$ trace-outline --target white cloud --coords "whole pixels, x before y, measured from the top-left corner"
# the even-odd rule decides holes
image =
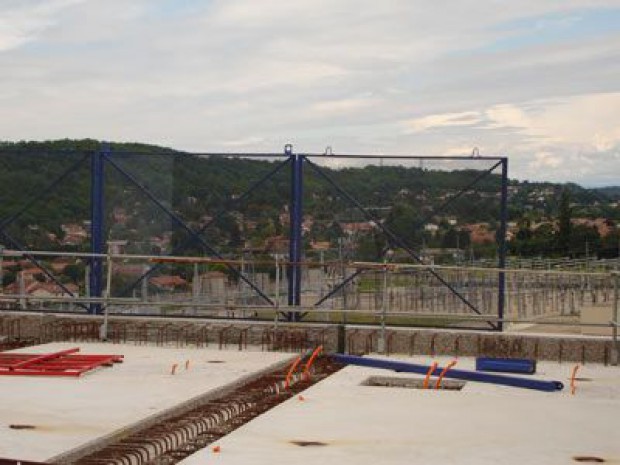
[[[222,141],[221,144],[226,147],[231,147],[235,148],[244,147],[251,147],[256,146],[264,142],[264,138],[253,136],[251,136],[246,138],[237,140],[230,140]]]
[[[410,120],[403,123],[406,126],[405,133],[416,133],[439,128],[459,126],[472,126],[481,122],[481,116],[479,112],[473,111],[468,111],[468,112],[436,114]]]
[[[530,168],[534,170],[540,170],[558,168],[562,163],[562,158],[550,152],[541,151],[534,154],[534,160],[530,164]]]
[[[552,143],[561,144],[568,144],[594,151],[603,151],[607,150],[620,142],[620,93],[606,93],[574,96],[568,98],[527,102],[521,107],[517,105],[501,105],[492,107],[485,112],[491,128],[512,128],[531,138],[525,140],[530,144],[534,143],[540,145]]]
[[[526,114],[524,110],[513,104],[499,104],[488,109],[484,112],[488,122],[488,127],[495,128],[526,128],[532,125],[530,117]]]
[[[47,29],[58,22],[57,15],[63,10],[79,3],[84,0],[48,0],[44,1],[39,1],[7,2],[8,4],[1,7],[0,26],[0,52],[16,48],[28,42],[35,40]]]
[[[498,41],[529,37],[541,27],[578,28],[585,10],[618,7],[617,0],[588,0],[503,2],[466,0],[449,5],[411,0],[309,0],[287,1],[215,0],[208,2],[168,2],[164,13],[160,2],[107,0],[2,1],[0,31],[0,125],[7,140],[83,137],[160,143],[186,150],[217,151],[235,147],[276,152],[287,142],[294,142],[298,151],[321,151],[330,144],[339,152],[449,154],[480,148],[482,154],[510,154],[512,176],[537,176],[536,167],[555,159],[572,160],[578,155],[591,159],[594,153],[618,163],[612,155],[620,139],[619,116],[620,32],[519,44],[508,49],[494,49]],[[554,167],[553,175],[574,177],[576,169],[564,169],[565,162]],[[589,179],[606,174],[594,167]]]
[[[325,100],[315,103],[310,106],[310,110],[322,116],[329,115],[343,115],[367,109],[378,105],[382,103],[381,99],[374,98],[371,96],[362,96],[360,97],[331,100]]]

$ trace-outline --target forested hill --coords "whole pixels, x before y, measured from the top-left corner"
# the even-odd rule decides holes
[[[612,200],[620,201],[620,186],[610,186],[606,187],[603,187],[594,189],[594,191],[598,193],[604,197],[609,199]]]
[[[290,189],[290,168],[281,165],[287,158],[258,159],[192,155],[157,146],[133,143],[111,143],[112,162],[105,165],[105,190],[107,225],[115,228],[116,239],[132,232],[136,235],[156,235],[166,228],[161,211],[133,181],[145,188],[167,208],[191,224],[200,225],[216,216],[219,230],[230,241],[238,241],[241,234],[247,239],[257,234],[261,239],[283,232]],[[308,236],[312,239],[325,239],[325,227],[369,220],[343,193],[348,193],[377,219],[390,221],[396,228],[403,217],[402,230],[421,228],[434,224],[463,225],[480,222],[495,224],[499,221],[500,178],[498,172],[483,177],[464,193],[460,191],[480,177],[482,170],[466,169],[442,170],[419,166],[382,165],[378,164],[361,167],[321,168],[324,177],[309,165],[304,168],[304,213],[308,219]],[[101,143],[94,140],[62,140],[45,142],[0,143],[0,221],[10,225],[9,231],[24,236],[51,232],[59,237],[63,235],[62,225],[88,220],[90,216],[90,153],[101,149]],[[591,190],[572,184],[558,184],[509,180],[509,221],[519,222],[525,218],[532,223],[556,216],[562,191],[570,192],[574,216],[618,220],[618,209],[615,203],[620,188]],[[272,171],[276,171],[272,178],[246,196],[248,189]],[[338,187],[331,185],[325,178],[331,178]],[[60,178],[53,190],[47,188]]]

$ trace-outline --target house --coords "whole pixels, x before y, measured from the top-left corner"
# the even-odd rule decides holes
[[[65,259],[60,258],[55,260],[50,264],[50,267],[54,272],[58,273],[62,273],[68,265],[69,266],[72,262],[66,259]]]
[[[88,233],[86,229],[80,224],[73,223],[71,224],[65,224],[61,225],[61,230],[63,231],[64,235],[62,242],[63,245],[79,245],[86,241],[88,237]]]
[[[615,227],[614,223],[612,221],[605,218],[587,219],[589,218],[576,218],[572,220],[571,219],[571,223],[577,225],[583,225],[588,227],[592,227],[596,228],[597,232],[601,237],[605,237],[610,234],[614,231]]]
[[[376,227],[375,223],[371,221],[367,222],[360,222],[340,223],[340,227],[344,233],[350,236],[355,234],[366,233],[373,231]]]
[[[128,217],[127,213],[125,209],[121,207],[114,207],[112,214],[112,219],[114,223],[122,225],[125,225],[128,219]]]
[[[23,294],[38,297],[67,297],[80,294],[78,286],[72,283],[63,284],[64,289],[56,283],[52,282],[42,282],[24,277],[23,286]],[[18,295],[22,293],[22,290],[20,280],[18,280],[5,287],[4,293]]]
[[[173,275],[163,275],[150,278],[148,282],[159,290],[171,292],[176,290],[187,286],[187,281],[179,276]]]
[[[424,231],[431,233],[433,235],[434,235],[438,232],[439,228],[438,224],[428,223],[424,225]]]
[[[133,276],[138,277],[143,275],[148,270],[148,266],[137,264],[116,264],[116,262],[113,266],[113,270],[114,274],[122,275],[127,276]]]
[[[263,248],[264,252],[271,253],[276,253],[280,254],[288,252],[289,248],[290,240],[285,236],[280,235],[276,236],[271,236],[265,239]]]
[[[197,293],[208,296],[212,302],[225,302],[227,294],[228,275],[220,271],[210,271],[199,276],[199,288],[194,290]]]
[[[303,219],[302,226],[302,231],[305,235],[306,234],[310,232],[314,223],[314,218],[310,215],[305,215]]]
[[[108,248],[109,253],[114,254],[120,254],[124,253],[124,248],[127,246],[128,242],[127,240],[111,240],[107,242]]]
[[[469,233],[471,243],[476,244],[480,244],[491,243],[495,241],[495,232],[490,230],[488,223],[476,223],[464,225],[462,229],[468,231]]]

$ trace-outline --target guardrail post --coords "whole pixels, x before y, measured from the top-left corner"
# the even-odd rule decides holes
[[[109,300],[111,296],[112,281],[113,271],[112,272],[113,264],[112,257],[110,251],[110,247],[108,247],[108,251],[106,259],[107,268],[106,283],[105,293],[104,297],[104,301],[105,305],[103,309],[104,315],[104,320],[102,325],[100,328],[100,339],[104,341],[108,340],[109,318],[109,307],[110,305]]]
[[[615,366],[619,365],[620,355],[620,344],[618,340],[619,305],[620,293],[619,289],[620,285],[620,271],[612,271],[612,276],[614,280],[614,297],[612,317],[612,358],[611,363]]]
[[[4,290],[3,279],[4,279],[3,272],[3,256],[4,246],[0,244],[0,294],[4,294]]]
[[[388,303],[388,268],[387,264],[384,264],[383,269],[383,279],[382,302],[381,312],[380,327],[380,337],[378,341],[378,345],[377,349],[378,353],[386,355],[386,315]]]
[[[508,158],[502,158],[501,170],[501,189],[500,212],[500,225],[498,237],[498,267],[500,270],[498,277],[498,319],[496,328],[499,332],[503,331],[504,325],[503,318],[504,320],[506,298],[505,300],[506,276],[504,270],[506,266],[506,260],[507,250],[506,241],[508,212],[507,208],[508,196]]]

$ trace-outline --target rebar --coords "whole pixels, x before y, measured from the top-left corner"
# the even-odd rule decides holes
[[[295,382],[285,391],[283,381],[286,375],[286,368],[280,368],[246,383],[217,399],[211,400],[189,411],[128,435],[121,439],[75,461],[76,464],[91,465],[105,464],[112,465],[175,464],[192,454],[200,450],[277,405],[342,368],[328,357],[319,357],[314,364],[314,373],[311,378],[295,377]]]

